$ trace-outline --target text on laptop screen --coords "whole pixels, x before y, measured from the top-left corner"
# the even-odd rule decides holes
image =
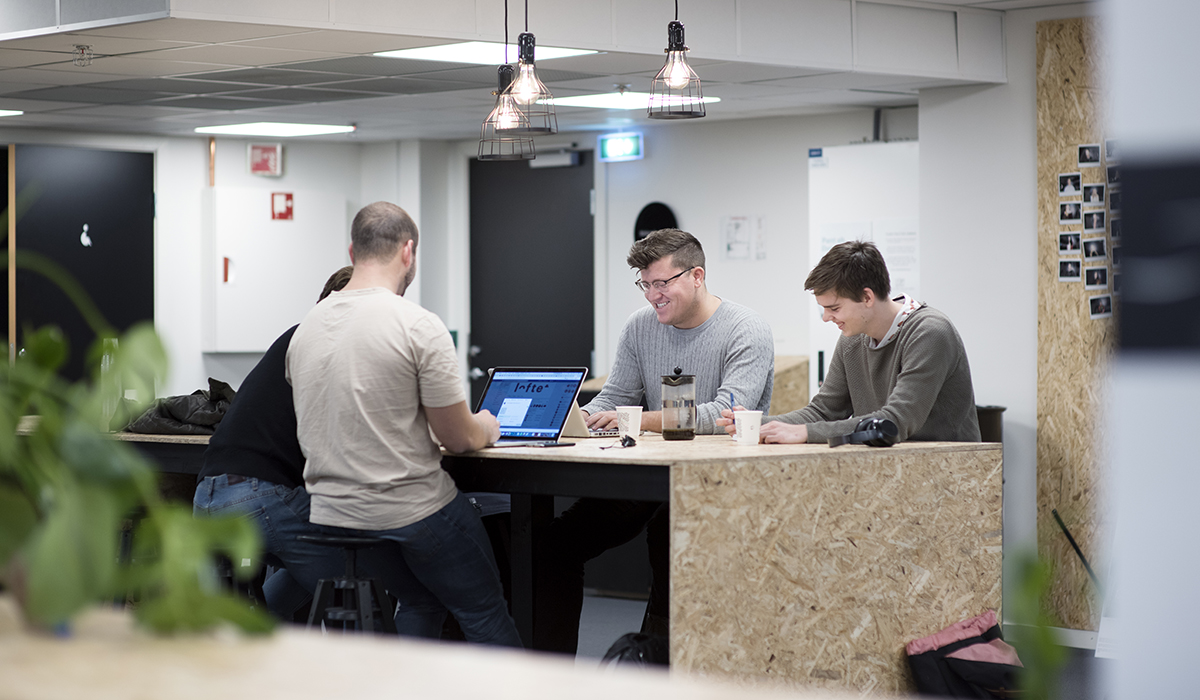
[[[577,386],[583,377],[583,372],[575,371],[566,372],[508,371],[497,370],[493,375],[479,408],[489,410],[499,420],[501,436],[505,438],[556,438],[575,399]]]

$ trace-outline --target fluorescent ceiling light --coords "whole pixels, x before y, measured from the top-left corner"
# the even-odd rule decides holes
[[[496,65],[516,61],[517,49],[514,45],[505,52],[505,44],[492,42],[464,42],[466,43],[451,44],[374,53],[380,57],[437,61],[486,65]],[[539,61],[597,53],[597,51],[537,46],[535,50],[535,61]]]
[[[16,116],[24,114],[24,112],[19,110],[8,110],[0,109],[0,117],[12,116]]]
[[[604,109],[647,110],[651,96],[649,93],[627,91],[621,92],[564,97],[556,97],[552,101],[555,106],[578,107]],[[719,97],[704,96],[701,101],[708,103],[721,102]],[[673,98],[668,101],[672,104],[685,104],[683,98]]]
[[[194,128],[196,133],[230,135],[281,137],[293,137],[348,133],[356,130],[356,126],[263,122]]]

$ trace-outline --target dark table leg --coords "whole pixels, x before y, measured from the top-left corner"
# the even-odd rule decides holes
[[[535,548],[538,536],[553,519],[554,499],[551,495],[513,494],[511,498],[511,519],[512,537],[511,572],[512,614],[525,648],[533,649],[534,614]]]

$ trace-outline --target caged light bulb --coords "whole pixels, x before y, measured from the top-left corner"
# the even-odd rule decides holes
[[[497,130],[511,130],[516,128],[520,125],[521,119],[521,114],[513,99],[507,96],[502,96],[496,108],[494,122]]]
[[[686,88],[692,76],[692,72],[687,64],[683,50],[669,51],[666,64],[660,73],[667,86],[673,90],[682,90]]]
[[[533,64],[520,63],[518,67],[518,76],[510,88],[510,93],[517,102],[524,105],[532,104],[541,92],[538,80],[534,72]]]

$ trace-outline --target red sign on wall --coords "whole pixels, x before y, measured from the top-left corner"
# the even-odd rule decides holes
[[[250,174],[275,177],[282,176],[282,162],[283,152],[281,144],[249,144],[248,149],[248,162]]]
[[[273,220],[293,220],[293,193],[271,193],[271,208]]]

